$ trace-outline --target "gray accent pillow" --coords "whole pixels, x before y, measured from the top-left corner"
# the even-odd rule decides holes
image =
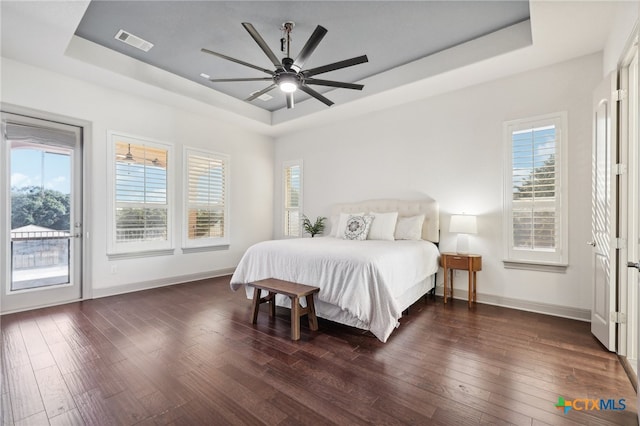
[[[344,235],[344,239],[353,240],[366,240],[368,235],[369,231],[373,218],[373,216],[367,215],[350,215],[347,221]]]

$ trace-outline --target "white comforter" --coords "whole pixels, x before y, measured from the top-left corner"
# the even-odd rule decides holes
[[[265,241],[254,245],[246,251],[231,279],[231,289],[236,290],[244,284],[268,278],[275,278],[320,287],[318,300],[341,307],[355,317],[380,340],[385,342],[398,323],[402,311],[396,300],[404,291],[437,271],[439,251],[434,244],[426,241],[383,241],[377,240],[353,241],[329,237]]]

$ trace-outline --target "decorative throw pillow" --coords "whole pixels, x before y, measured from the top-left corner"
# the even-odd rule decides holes
[[[395,240],[422,240],[422,229],[425,217],[425,215],[417,215],[419,216],[406,217],[402,217],[398,218],[398,219],[395,231]]]
[[[358,212],[354,213],[340,213],[339,219],[336,221],[335,232],[332,228],[332,236],[339,238],[344,238],[347,222],[350,216],[360,216],[364,215],[364,212]]]
[[[398,212],[380,213],[372,212],[368,214],[374,217],[373,218],[367,239],[374,240],[394,240],[394,234],[398,217]]]
[[[347,221],[344,235],[344,239],[353,240],[366,240],[371,224],[373,217],[369,215],[356,215],[358,216],[351,215]]]

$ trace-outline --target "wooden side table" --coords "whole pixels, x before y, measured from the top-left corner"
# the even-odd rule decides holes
[[[476,302],[476,272],[482,270],[482,259],[481,255],[473,254],[441,253],[440,259],[440,263],[444,271],[444,303],[447,304],[449,285],[451,298],[453,299],[453,274],[454,270],[464,270],[468,271],[469,278],[468,289],[468,301],[469,307]]]

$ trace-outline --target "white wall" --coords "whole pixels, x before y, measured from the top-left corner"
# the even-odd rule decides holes
[[[217,119],[216,110],[203,104],[201,116],[171,106],[84,82],[7,59],[2,58],[2,102],[90,121],[92,128],[90,144],[91,157],[85,166],[91,175],[90,201],[88,206],[91,216],[90,241],[92,255],[88,265],[92,272],[92,289],[95,296],[111,294],[159,284],[166,284],[229,271],[236,266],[240,258],[249,245],[271,237],[273,218],[273,139]],[[176,176],[180,176],[182,171],[181,153],[184,145],[225,153],[231,155],[230,230],[231,242],[229,250],[184,254],[180,251],[181,231],[180,220],[182,216],[180,185],[178,191],[175,212],[176,219],[174,239],[177,248],[175,255],[111,261],[107,259],[107,187],[107,130],[113,130],[174,144],[176,156]]]
[[[590,239],[591,92],[602,77],[602,55],[597,54],[377,112],[349,121],[306,130],[277,139],[275,151],[275,198],[274,236],[282,236],[281,203],[281,164],[287,160],[304,159],[304,212],[311,217],[319,215],[329,216],[332,203],[391,197],[410,199],[427,194],[439,201],[441,210],[441,251],[455,249],[455,237],[447,232],[450,215],[462,212],[478,214],[478,233],[470,239],[471,249],[483,255],[483,269],[478,278],[479,300],[587,319],[591,303],[590,250],[585,243]],[[507,269],[503,267],[502,209],[503,177],[503,121],[567,110],[569,122],[569,266],[565,273],[541,272]],[[456,288],[466,289],[466,273],[460,272],[456,279]]]
[[[633,32],[638,21],[640,4],[635,1],[616,2],[616,14],[614,18],[614,22],[611,26],[611,31],[604,48],[603,59],[603,75],[606,75],[613,71],[617,70],[621,57],[625,52],[630,36]]]

